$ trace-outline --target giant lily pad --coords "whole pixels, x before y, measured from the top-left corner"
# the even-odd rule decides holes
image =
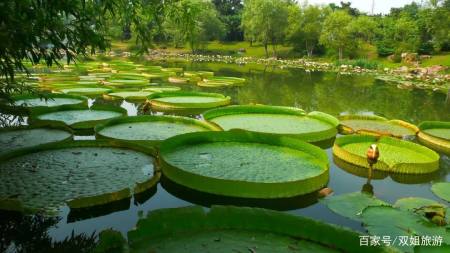
[[[68,140],[72,138],[72,134],[68,128],[55,126],[38,126],[34,127],[28,126],[26,127],[16,127],[6,128],[0,129],[0,157],[6,153],[18,150],[24,148],[35,146],[47,143]]]
[[[445,205],[434,200],[417,197],[408,197],[399,199],[395,202],[394,207],[413,212],[427,218],[433,222],[434,221],[438,224],[447,219],[446,223],[448,224],[450,219],[450,215],[448,212],[448,207]]]
[[[33,114],[30,119],[31,122],[45,123],[49,123],[56,122],[63,123],[69,126],[73,129],[79,134],[88,133],[90,134],[93,130],[94,126],[107,120],[112,118],[126,115],[127,111],[123,108],[111,106],[94,106],[89,109],[63,109],[49,113]]]
[[[112,80],[108,80],[108,82],[104,84],[110,86],[117,86],[136,87],[140,87],[145,86],[149,84],[149,80],[139,79],[110,79]]]
[[[359,233],[340,227],[324,223],[307,218],[274,211],[256,208],[213,206],[207,214],[201,207],[189,207],[170,209],[162,209],[150,212],[147,217],[139,220],[136,228],[128,232],[128,241],[130,252],[134,253],[143,252],[158,252],[162,253],[177,252],[284,252],[315,252],[319,253],[344,252],[354,253],[362,251],[359,245]],[[364,248],[365,252],[396,252],[384,247],[377,246]]]
[[[119,92],[107,93],[109,94],[104,94],[104,97],[108,99],[116,99],[135,100],[146,100],[147,96],[151,95],[154,92],[146,91],[117,91]]]
[[[321,200],[322,204],[323,203],[334,212],[348,218],[360,221],[362,211],[369,206],[378,206],[389,205],[389,204],[375,197],[369,195],[365,193],[357,192],[343,194],[341,195],[331,196]]]
[[[97,141],[75,141],[70,142],[47,144],[10,153],[0,164],[0,177],[4,180],[0,187],[0,209],[21,209],[33,211],[38,210],[54,211],[66,202],[72,208],[82,208],[104,204],[130,197],[131,192],[140,193],[156,184],[160,174],[154,172],[153,159],[149,154],[148,150],[143,148],[135,149],[129,145],[117,141],[113,142]]]
[[[371,144],[377,144],[380,154],[378,161],[373,168],[377,170],[399,173],[412,174],[422,174],[434,172],[439,169],[439,155],[430,149],[414,143],[386,136],[379,138],[374,136],[354,135],[337,138],[333,148],[333,154],[337,157],[345,161],[365,168],[369,167],[366,156],[366,152]]]
[[[110,93],[112,90],[108,88],[96,87],[72,87],[74,88],[62,89],[61,92],[68,94],[81,95],[90,96],[94,96]]]
[[[113,119],[102,125],[96,126],[96,134],[100,137],[126,140],[133,141],[160,141],[178,135],[191,132],[206,131],[220,131],[220,128],[209,123],[185,117],[165,116],[147,116],[122,117]]]
[[[253,198],[275,198],[290,197],[313,192],[325,186],[328,180],[328,162],[325,153],[319,148],[297,139],[238,130],[223,132],[204,132],[192,133],[176,136],[168,139],[161,144],[160,155],[163,173],[171,180],[179,184],[199,191],[227,196]]]
[[[143,91],[158,92],[164,92],[177,91],[181,90],[181,88],[176,86],[154,86],[156,87],[151,87],[143,89]]]
[[[386,206],[373,206],[365,209],[362,213],[362,220],[370,235],[385,236],[390,236],[393,243],[395,238],[397,238],[393,246],[397,247],[405,252],[413,252],[413,247],[409,242],[405,245],[401,245],[400,239],[405,237],[407,241],[412,236],[442,236],[443,240],[443,243],[450,244],[450,237],[445,228],[436,225],[425,219],[421,216],[408,211]]]
[[[53,108],[65,105],[80,106],[87,106],[87,99],[86,97],[70,95],[62,94],[49,94],[44,97],[40,97],[33,95],[19,95],[13,97],[14,105],[27,107],[31,110],[37,110],[44,109]]]
[[[441,183],[436,183],[432,185],[431,189],[433,193],[442,199],[447,200],[445,201],[450,202],[450,182],[439,182]]]
[[[330,115],[319,112],[313,112],[306,114],[303,110],[295,108],[276,106],[254,105],[247,105],[243,106],[229,106],[208,111],[204,114],[204,118],[221,126],[224,130],[237,129],[241,129],[256,132],[285,135],[298,138],[310,142],[318,142],[334,138],[337,133],[338,120]]]
[[[168,92],[156,93],[149,96],[148,100],[152,107],[152,108],[159,109],[204,109],[217,107],[227,105],[230,103],[231,99],[230,97],[215,93],[191,92],[183,92],[179,91],[177,92]]]
[[[366,134],[379,136],[384,135],[398,137],[413,136],[419,131],[416,126],[401,120],[388,120],[385,118],[379,116],[369,115],[343,115],[338,117],[340,121],[339,129],[341,134]]]
[[[419,125],[420,131],[418,134],[418,138],[421,143],[437,151],[445,154],[450,155],[450,122],[425,121],[427,122],[423,122]]]
[[[246,80],[243,78],[234,77],[220,76],[213,76],[203,79],[204,82],[216,82],[214,83],[221,82],[230,83],[233,85],[240,85],[244,84]]]

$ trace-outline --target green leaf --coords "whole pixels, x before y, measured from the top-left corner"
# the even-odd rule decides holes
[[[355,220],[360,221],[361,219],[361,214],[364,209],[370,206],[389,206],[389,204],[377,198],[364,193],[355,192],[339,195],[326,197],[326,198],[321,200],[321,202],[334,212],[345,217]]]
[[[396,237],[395,246],[406,252],[413,252],[413,247],[409,244],[409,240],[407,246],[399,246],[400,236],[408,236],[408,241],[410,236],[443,236],[443,242],[448,244],[450,241],[450,236],[444,227],[439,227],[420,216],[411,212],[386,206],[367,207],[362,213],[362,220],[370,235],[385,236],[390,236],[392,243]]]
[[[442,199],[447,200],[445,201],[450,202],[450,182],[439,182],[441,183],[436,183],[432,185],[431,190],[434,194]]]
[[[340,121],[340,127],[339,129],[341,134],[355,134],[353,133],[362,134],[376,135],[380,136],[383,135],[399,137],[401,138],[407,136],[415,136],[416,132],[418,132],[418,128],[412,124],[399,120],[388,120],[382,117],[377,116],[373,115],[343,115],[338,117]]]
[[[205,192],[228,196],[256,198],[274,198],[295,196],[312,192],[326,185],[328,178],[328,161],[323,150],[297,139],[267,134],[257,133],[240,130],[235,130],[224,132],[204,132],[190,133],[173,137],[164,141],[160,147],[160,154],[163,173],[171,180],[190,188]]]

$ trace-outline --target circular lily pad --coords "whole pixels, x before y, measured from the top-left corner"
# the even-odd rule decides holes
[[[112,92],[112,90],[108,88],[94,87],[77,87],[79,88],[74,88],[62,89],[61,92],[68,94],[80,95],[93,96],[100,95]]]
[[[390,236],[390,238],[400,238],[400,236],[405,236],[409,238],[412,236],[442,236],[443,243],[450,244],[450,237],[445,228],[436,225],[425,219],[421,216],[408,211],[386,206],[372,206],[363,210],[362,215],[363,224],[371,235],[379,235]],[[413,247],[409,243],[402,246],[401,247],[398,241],[394,246],[405,252],[413,252]]]
[[[105,82],[105,85],[110,86],[115,86],[140,87],[145,86],[149,84],[149,80],[137,79],[111,79],[113,80],[108,80],[106,84]]]
[[[116,92],[105,94],[104,95],[105,98],[110,99],[117,99],[136,100],[146,100],[147,96],[151,95],[154,92],[148,91],[119,91],[121,92]]]
[[[148,96],[148,100],[152,107],[156,109],[170,109],[174,110],[179,109],[204,109],[217,107],[227,105],[232,101],[230,97],[215,93],[191,92],[185,92],[179,91],[177,92],[168,92],[156,93]]]
[[[28,126],[26,127],[18,127],[6,128],[0,129],[0,157],[6,153],[18,150],[24,148],[35,146],[47,143],[68,140],[72,138],[72,134],[69,129],[64,127],[48,126],[33,127],[35,126]]]
[[[32,95],[21,95],[13,97],[14,105],[27,107],[31,109],[44,108],[52,107],[56,107],[64,105],[87,105],[87,99],[86,97],[70,95],[62,94],[49,94],[44,97],[40,97]]]
[[[450,202],[450,182],[443,182],[439,183],[436,183],[432,185],[431,189],[434,194],[442,199],[447,200],[445,201]]]
[[[369,206],[378,206],[389,205],[389,204],[375,197],[369,195],[365,193],[357,192],[343,194],[341,195],[331,196],[321,200],[326,206],[334,212],[345,217],[359,221],[361,220],[361,212]]]
[[[134,229],[128,232],[128,246],[131,253],[144,252],[181,252],[205,252],[278,252],[282,253],[295,252],[315,252],[319,253],[346,252],[360,252],[359,239],[360,234],[351,230],[302,217],[279,212],[256,208],[249,208],[221,206],[214,206],[206,213],[200,206],[168,209],[162,209],[150,212],[147,217],[140,220]],[[387,248],[376,246],[367,248],[364,252],[390,252]],[[123,242],[126,240],[115,239]]]
[[[380,155],[378,161],[373,168],[377,170],[399,173],[412,174],[422,174],[434,172],[439,169],[439,155],[430,149],[414,143],[386,136],[378,138],[374,136],[354,135],[350,135],[336,139],[333,149],[333,154],[337,157],[352,164],[367,168],[369,167],[366,156],[366,152],[371,144],[377,144]]]
[[[131,192],[139,193],[152,186],[157,182],[160,174],[155,173],[153,165],[153,158],[147,154],[145,149],[141,148],[137,151],[130,147],[117,141],[113,142],[87,141],[77,141],[42,145],[27,149],[23,149],[11,155],[0,163],[0,177],[4,180],[0,187],[0,209],[28,211],[43,210],[51,212],[55,211],[66,202],[72,208],[81,208],[104,204],[130,197]]]
[[[177,91],[181,90],[181,88],[176,86],[154,86],[156,87],[152,87],[143,89],[143,91],[158,92],[166,92]]]
[[[310,193],[323,187],[328,182],[328,163],[325,153],[319,148],[297,139],[272,135],[235,130],[224,132],[202,132],[185,134],[173,137],[163,142],[160,148],[160,155],[163,173],[171,180],[179,184],[199,191],[227,196],[253,198],[273,198],[290,197]]]
[[[420,131],[418,134],[418,138],[421,143],[437,151],[445,154],[450,155],[450,122],[427,121],[423,122],[419,125]]]
[[[170,83],[176,83],[181,84],[188,83],[190,80],[190,78],[184,77],[169,77],[168,80]]]
[[[289,107],[258,105],[239,105],[237,106],[229,106],[208,111],[204,113],[204,118],[215,123],[220,126],[225,130],[236,129],[241,129],[256,132],[284,135],[299,138],[305,141],[312,142],[318,142],[334,138],[337,133],[337,129],[338,121],[333,116],[319,112],[313,112],[306,114],[303,110]]]
[[[89,109],[78,109],[60,110],[48,113],[35,114],[30,117],[31,122],[44,123],[58,122],[63,123],[69,126],[76,131],[77,134],[91,133],[94,126],[107,120],[112,118],[126,115],[127,111],[123,108],[111,106],[94,106]]]
[[[216,82],[214,83],[222,82],[229,83],[233,85],[241,85],[245,83],[247,81],[243,78],[234,77],[220,76],[211,76],[213,77],[208,77],[202,80],[205,82]]]
[[[338,117],[340,122],[339,131],[342,134],[366,134],[378,136],[382,136],[383,135],[397,137],[401,138],[407,136],[415,136],[419,129],[416,126],[401,120],[388,120],[382,117],[373,115],[343,115]]]
[[[219,82],[211,81],[207,82],[203,81],[199,81],[198,83],[197,81],[197,85],[201,87],[227,87],[232,85],[232,83],[230,82]]]
[[[95,129],[97,136],[106,138],[119,139],[133,141],[160,141],[178,135],[186,133],[202,131],[218,131],[222,130],[218,127],[208,123],[190,118],[171,116],[150,116],[146,115],[144,116],[122,117],[111,120],[102,125],[97,126]]]

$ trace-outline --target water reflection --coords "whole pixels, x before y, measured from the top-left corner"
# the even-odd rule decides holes
[[[182,186],[162,176],[160,182],[163,188],[168,192],[176,197],[201,206],[210,207],[213,205],[222,205],[245,206],[265,208],[275,210],[284,211],[298,209],[308,207],[318,202],[318,193],[315,192],[305,195],[287,198],[269,199],[261,199],[245,198],[229,197],[206,193]]]

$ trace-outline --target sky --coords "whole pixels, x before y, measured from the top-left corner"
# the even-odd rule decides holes
[[[359,10],[370,14],[372,7],[372,0],[308,0],[307,2],[310,4],[324,4],[335,3],[339,5],[340,1],[351,2],[351,6],[359,9]],[[389,13],[390,9],[393,7],[401,7],[414,1],[412,0],[375,0],[374,14],[378,14],[380,13],[385,14]],[[422,0],[417,0],[414,2],[420,3]],[[298,2],[303,2],[302,0]]]

